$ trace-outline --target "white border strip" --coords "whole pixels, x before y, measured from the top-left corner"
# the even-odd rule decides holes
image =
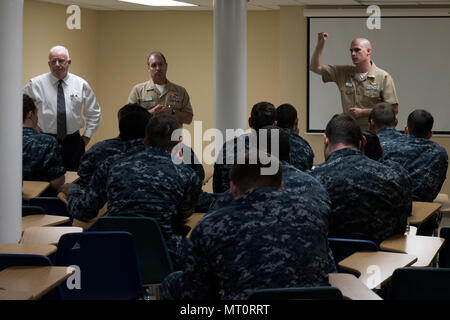
[[[381,8],[382,17],[393,16],[450,16],[450,7],[448,8]],[[303,13],[305,17],[364,17],[369,15],[366,11],[367,8],[353,9],[338,8],[336,9],[304,9]]]

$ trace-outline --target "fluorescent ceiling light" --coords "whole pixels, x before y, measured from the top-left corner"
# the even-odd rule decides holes
[[[119,1],[132,3],[150,6],[196,6],[198,5],[178,1],[166,0],[119,0]]]

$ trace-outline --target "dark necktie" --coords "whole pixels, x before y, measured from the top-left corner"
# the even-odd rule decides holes
[[[65,137],[67,133],[66,124],[66,119],[65,100],[64,93],[62,85],[63,80],[59,80],[58,86],[57,103],[57,137],[59,141],[62,141]]]

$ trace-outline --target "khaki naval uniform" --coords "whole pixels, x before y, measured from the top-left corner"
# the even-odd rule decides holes
[[[341,99],[344,113],[348,113],[349,108],[355,107],[367,109],[372,107],[379,102],[387,102],[391,104],[398,104],[398,99],[396,93],[395,86],[392,77],[385,71],[377,67],[373,62],[371,68],[365,77],[361,79],[360,74],[356,71],[356,67],[348,65],[338,66],[324,65],[322,68],[322,78],[323,82],[336,82],[341,94]],[[362,117],[357,120],[362,130],[368,130],[368,117]]]
[[[147,109],[150,109],[159,104],[174,107],[176,111],[188,112],[193,114],[189,96],[187,92],[184,88],[173,83],[167,80],[164,90],[161,94],[153,82],[154,81],[150,80],[149,81],[135,85],[131,91],[128,99],[128,103],[137,103]]]

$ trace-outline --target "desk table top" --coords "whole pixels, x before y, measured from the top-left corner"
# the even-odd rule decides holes
[[[419,225],[426,221],[429,217],[437,211],[438,211],[441,206],[441,203],[425,202],[413,201],[412,206],[412,214],[408,219],[408,223],[412,225]]]
[[[439,211],[444,214],[449,214],[450,212],[450,202],[449,197],[448,195],[443,193],[439,193],[437,197],[434,200],[435,203],[440,203],[441,205],[441,209],[440,207]]]
[[[441,248],[445,241],[443,238],[435,237],[411,235],[395,235],[383,241],[380,245],[381,250],[404,253],[410,254],[415,256],[419,259],[411,266],[418,267],[425,267],[430,266],[433,260]]]
[[[32,293],[28,292],[11,290],[0,288],[0,300],[31,300],[33,297]]]
[[[197,223],[202,219],[205,214],[206,213],[193,213],[187,220],[185,224],[190,227],[191,227],[191,229],[187,235],[186,237],[189,238],[192,231]]]
[[[24,292],[32,296],[32,299],[38,299],[49,292],[75,272],[74,268],[68,267],[42,266],[28,266],[26,267],[10,267],[0,271],[0,288],[6,291],[10,291],[15,294],[18,292]]]
[[[65,183],[73,183],[77,182],[80,178],[77,173],[78,172],[72,171],[66,171],[65,176]]]
[[[351,274],[341,273],[329,273],[329,281],[330,285],[340,290],[344,298],[344,299],[355,300],[382,300],[382,298],[380,297],[366,286],[363,282]]]
[[[0,254],[31,254],[49,256],[56,252],[57,248],[55,245],[43,244],[21,243],[5,243],[0,245]]]
[[[50,185],[50,183],[49,182],[41,181],[23,181],[22,192],[23,193],[22,198],[25,200],[29,200],[33,198],[37,197],[43,193]]]
[[[345,270],[359,274],[359,280],[363,283],[370,289],[378,289],[382,285],[389,281],[395,269],[412,265],[413,263],[417,261],[417,257],[412,255],[401,253],[397,253],[378,251],[373,252],[357,252],[346,258],[338,263],[339,267]]]
[[[80,232],[84,230],[79,227],[66,227],[31,227],[24,230],[22,238],[20,243],[41,244],[48,244],[57,245],[61,236],[67,233]]]
[[[42,214],[38,214],[34,215],[30,215],[22,217],[22,231],[28,228],[32,227],[55,226],[63,224],[70,221],[70,217],[52,215]]]

